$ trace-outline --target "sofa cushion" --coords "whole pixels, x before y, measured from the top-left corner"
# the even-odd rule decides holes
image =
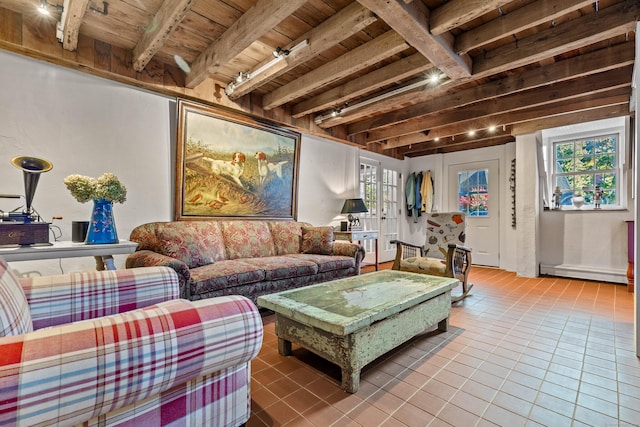
[[[210,264],[225,259],[225,249],[221,231],[218,222],[214,221],[186,221],[184,222],[176,222],[162,226],[158,234],[159,240],[162,244],[159,249],[160,253],[167,256],[181,260],[191,268]]]
[[[274,221],[269,223],[269,225],[274,243],[275,249],[275,255],[295,254],[301,252],[300,248],[302,233],[301,228],[305,223],[286,221]]]
[[[318,272],[324,272],[344,269],[353,268],[355,267],[355,258],[346,256],[332,256],[312,254],[291,254],[286,257],[293,257],[313,262],[318,265]]]
[[[224,260],[212,264],[191,269],[192,294],[195,295],[241,285],[249,284],[263,281],[265,278],[265,272],[259,265],[243,262],[239,260]]]
[[[301,249],[303,253],[327,255],[332,253],[334,237],[333,234],[333,228],[329,226],[324,226],[322,227],[302,227],[302,240]]]
[[[253,264],[262,268],[265,274],[265,279],[269,281],[306,276],[317,274],[318,270],[318,266],[315,262],[286,256],[277,256],[273,257],[265,257],[257,259],[243,259],[242,262]]]
[[[268,223],[264,221],[220,221],[220,223],[226,249],[227,259],[254,258],[267,257],[275,255],[275,249]]]
[[[0,257],[0,337],[18,335],[33,331],[32,320],[28,303],[22,287],[17,278],[9,268],[5,260]]]

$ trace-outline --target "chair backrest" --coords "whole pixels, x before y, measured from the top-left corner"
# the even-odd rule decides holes
[[[460,212],[446,212],[444,213],[431,213],[427,214],[426,240],[425,245],[426,256],[434,258],[446,259],[449,243],[464,245],[466,239],[465,228],[466,224],[465,219],[465,214]]]
[[[28,303],[22,287],[17,278],[9,268],[5,260],[0,256],[0,337],[24,334],[33,331],[32,320]]]

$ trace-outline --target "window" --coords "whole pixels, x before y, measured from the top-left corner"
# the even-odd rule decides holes
[[[601,209],[626,207],[625,172],[625,137],[629,119],[623,117],[542,131],[543,141],[545,147],[549,196],[555,195],[557,188],[560,192],[559,202],[562,209],[573,208],[572,200],[573,196],[584,196],[583,211],[596,207],[596,192],[599,192]],[[549,197],[549,201],[556,201]]]
[[[479,217],[488,215],[488,203],[489,199],[488,186],[488,169],[479,169],[477,170],[464,171],[458,173],[458,210],[465,213],[468,216],[474,216]]]
[[[554,158],[553,187],[560,189],[562,195],[560,204],[564,206],[571,205],[571,198],[575,195],[583,195],[586,205],[593,205],[596,189],[601,193],[601,206],[615,206],[619,204],[617,186],[619,179],[619,174],[617,166],[618,140],[618,134],[608,134],[572,140],[553,142],[553,148]]]

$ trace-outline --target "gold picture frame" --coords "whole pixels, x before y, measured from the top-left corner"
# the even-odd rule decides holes
[[[175,220],[219,218],[240,219],[264,219],[297,220],[297,189],[301,134],[268,121],[179,99],[178,104],[178,132],[176,152]]]

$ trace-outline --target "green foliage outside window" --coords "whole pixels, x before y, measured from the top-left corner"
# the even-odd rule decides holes
[[[554,144],[554,185],[559,186],[563,194],[561,205],[571,205],[571,197],[576,194],[582,194],[585,198],[585,205],[593,204],[593,197],[596,186],[600,186],[603,193],[601,205],[617,205],[617,187],[618,179],[617,158],[618,134],[592,137],[578,140],[558,142]]]

